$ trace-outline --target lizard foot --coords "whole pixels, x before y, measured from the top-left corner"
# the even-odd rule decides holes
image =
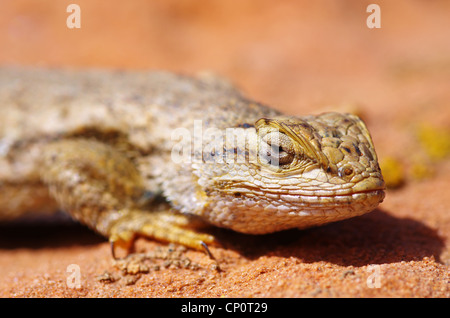
[[[125,249],[129,252],[136,236],[140,236],[152,238],[157,240],[179,244],[191,248],[199,250],[204,250],[210,258],[215,259],[207,246],[216,243],[214,236],[203,233],[199,233],[193,230],[186,228],[192,224],[189,217],[180,214],[176,214],[170,211],[153,212],[138,210],[127,211],[124,216],[117,220],[111,228],[109,238],[111,245],[112,254],[113,258],[117,259],[115,249],[118,246]]]

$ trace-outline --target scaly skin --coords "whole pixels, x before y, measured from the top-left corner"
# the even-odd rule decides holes
[[[373,210],[384,198],[384,183],[373,144],[365,124],[355,115],[332,113],[303,117],[287,117],[276,111],[244,97],[226,81],[205,75],[194,78],[162,72],[59,71],[48,70],[0,69],[0,219],[14,219],[27,213],[48,212],[62,207],[76,219],[109,238],[113,244],[129,247],[135,235],[142,235],[199,248],[214,242],[214,237],[186,228],[193,223],[189,214],[214,225],[252,234],[263,234],[291,228],[303,228],[340,220],[363,214]]]

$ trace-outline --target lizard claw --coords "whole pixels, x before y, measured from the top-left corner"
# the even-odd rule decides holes
[[[119,260],[122,258],[118,258],[116,255],[115,250],[115,246],[114,241],[110,241],[111,254],[114,260]]]
[[[209,249],[206,243],[202,241],[200,243],[203,248],[210,258],[210,259],[215,260],[216,260],[215,258]]]

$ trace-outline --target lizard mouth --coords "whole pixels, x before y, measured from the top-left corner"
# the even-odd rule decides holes
[[[362,203],[368,205],[379,204],[384,200],[385,192],[383,189],[376,189],[374,190],[368,190],[341,194],[311,195],[297,194],[293,195],[289,194],[285,195],[280,195],[280,198],[285,202],[302,207],[316,208],[318,209],[327,208],[331,206],[349,206]]]
[[[374,190],[370,190],[358,192],[356,192],[350,195],[353,199],[358,200],[367,200],[374,201],[380,203],[384,200],[385,196],[385,192],[384,189],[376,189]]]
[[[319,202],[323,204],[332,203],[337,204],[343,202],[350,204],[354,201],[368,199],[378,199],[380,203],[384,199],[385,193],[385,184],[383,179],[369,177],[351,186],[340,189],[318,189],[314,191],[308,191],[300,188],[298,191],[292,190],[283,198],[290,199],[292,201],[296,201],[293,197],[297,196],[299,200],[307,202]]]
[[[371,192],[384,191],[385,189],[385,184],[383,179],[371,177],[363,180],[355,184],[350,190],[354,193],[367,193]]]

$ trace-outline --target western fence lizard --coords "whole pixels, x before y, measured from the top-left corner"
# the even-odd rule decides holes
[[[78,71],[2,68],[0,75],[0,220],[14,219],[28,213],[47,212],[63,209],[76,219],[105,236],[116,246],[130,247],[135,236],[140,235],[201,249],[215,240],[213,236],[188,228],[193,216],[217,226],[252,234],[262,234],[293,228],[304,228],[361,215],[374,209],[384,198],[384,183],[371,137],[364,123],[354,114],[326,113],[316,116],[290,117],[245,97],[227,81],[208,75],[189,77],[166,72]]]

